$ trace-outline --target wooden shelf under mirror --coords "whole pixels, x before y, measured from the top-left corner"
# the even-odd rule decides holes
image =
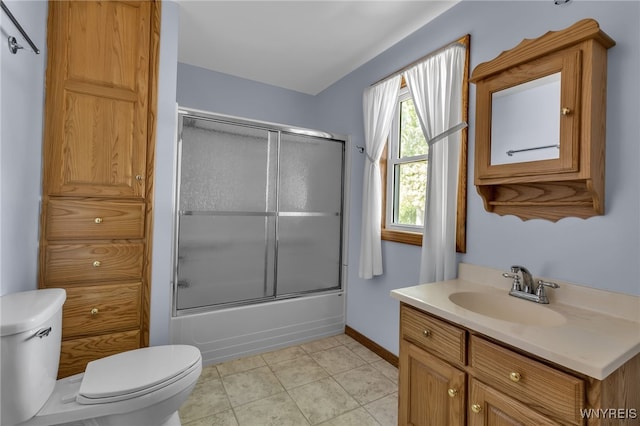
[[[615,45],[615,41],[602,31],[594,19],[585,19],[563,30],[549,32],[536,39],[524,40],[517,46],[476,67],[470,81],[476,84],[475,184],[487,211],[503,215],[512,214],[524,219],[540,218],[555,221],[568,216],[584,218],[604,214],[605,133],[607,49]]]

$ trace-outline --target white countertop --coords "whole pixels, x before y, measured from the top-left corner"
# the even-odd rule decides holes
[[[501,277],[498,271],[461,263],[458,279],[420,285],[392,290],[391,296],[402,302],[555,363],[597,379],[602,380],[634,356],[640,352],[640,322],[637,317],[640,312],[640,297],[602,291],[557,281],[563,290],[555,294],[553,288],[547,291],[551,304],[543,305],[509,296],[510,280]],[[449,297],[453,294],[463,292],[480,292],[491,295],[497,305],[508,304],[516,310],[523,309],[523,323],[501,320],[465,309],[452,302]],[[541,311],[541,316],[563,318],[557,323],[549,325],[537,325],[524,313],[528,310]],[[580,307],[566,302],[580,301]]]

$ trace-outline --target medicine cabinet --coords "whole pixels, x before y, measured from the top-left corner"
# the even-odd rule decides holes
[[[549,32],[536,39],[526,39],[513,49],[503,52],[491,61],[479,64],[473,71],[470,81],[476,84],[475,184],[487,211],[502,215],[513,214],[524,220],[538,218],[555,221],[570,216],[585,218],[604,214],[604,189],[607,49],[615,45],[615,41],[602,31],[594,19],[585,19],[563,30]]]

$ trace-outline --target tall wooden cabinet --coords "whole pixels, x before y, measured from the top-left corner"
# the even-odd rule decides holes
[[[83,371],[89,361],[123,351],[148,345],[150,293],[151,246],[156,95],[158,60],[160,4],[153,1],[50,1],[48,23],[48,61],[46,81],[45,126],[43,153],[43,184],[40,237],[39,284],[40,288],[61,287],[67,290],[67,300],[63,308],[63,337],[59,376],[63,377]]]

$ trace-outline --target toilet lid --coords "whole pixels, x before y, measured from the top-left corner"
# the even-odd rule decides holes
[[[194,369],[198,368],[201,358],[200,352],[196,347],[185,345],[168,345],[143,348],[121,353],[90,362],[85,371],[76,400],[79,404],[95,404],[119,401],[136,397],[153,391],[176,381],[188,374]]]

